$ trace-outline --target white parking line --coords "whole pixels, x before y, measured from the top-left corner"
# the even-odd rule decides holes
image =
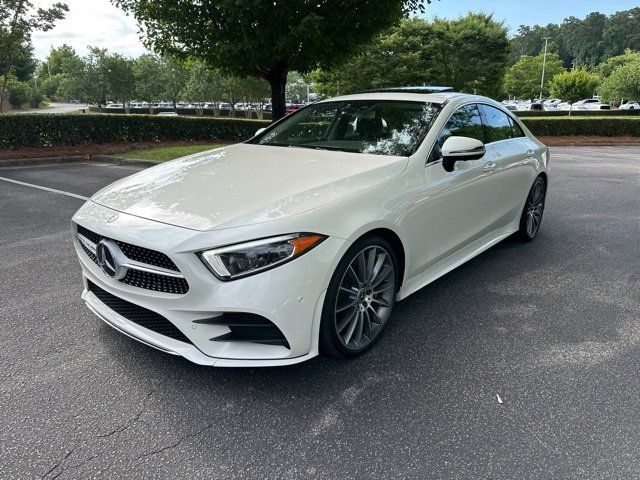
[[[4,177],[0,177],[0,180],[20,185],[38,189],[71,197],[86,201],[90,198],[83,196],[74,193],[68,192],[63,191],[39,185],[32,184]]]

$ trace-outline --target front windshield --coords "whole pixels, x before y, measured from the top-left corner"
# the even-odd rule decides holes
[[[439,105],[422,102],[398,101],[356,100],[358,101],[324,102],[310,106],[286,119],[251,143],[263,145],[321,149],[360,153],[397,156],[411,156],[423,141],[440,110]]]

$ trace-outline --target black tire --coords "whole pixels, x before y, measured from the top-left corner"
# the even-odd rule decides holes
[[[537,235],[539,231],[543,217],[546,199],[547,185],[545,178],[541,175],[536,178],[530,190],[521,215],[519,229],[517,235],[520,240],[526,242],[532,241]]]
[[[390,318],[399,286],[399,274],[397,256],[393,248],[387,240],[378,235],[370,235],[359,240],[350,247],[339,263],[330,282],[324,302],[320,330],[319,342],[320,352],[325,355],[341,358],[354,358],[363,354],[372,347],[379,338]],[[373,254],[374,270],[381,263],[376,279],[369,281],[365,278],[359,282],[359,291],[345,288],[351,283],[355,284],[358,278],[368,276],[361,273],[359,260],[365,258],[364,273]],[[360,332],[360,340],[356,343],[356,337],[347,340],[349,329],[354,337]],[[355,315],[356,326],[352,327],[353,323],[347,323],[351,315]],[[394,269],[392,273],[387,272],[390,266]],[[382,274],[386,276],[380,280]]]

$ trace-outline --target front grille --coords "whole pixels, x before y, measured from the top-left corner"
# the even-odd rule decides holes
[[[116,242],[123,252],[129,259],[179,272],[179,269],[171,259],[163,253],[115,240]],[[107,238],[100,235],[87,229],[81,225],[77,225],[77,232],[96,244],[98,243],[103,239]]]
[[[119,281],[124,283],[136,287],[165,293],[180,294],[186,294],[190,288],[185,278],[178,278],[130,269],[124,278]],[[129,259],[150,265],[160,267],[177,272],[181,272],[172,260],[163,253],[123,242],[114,240],[118,245],[122,251]],[[77,232],[95,244],[109,237],[104,237],[77,224]],[[80,243],[82,249],[93,262],[97,264],[98,262],[96,255],[81,242]]]
[[[97,298],[109,308],[131,322],[160,334],[182,342],[192,344],[192,343],[179,329],[168,320],[159,314],[150,310],[126,301],[107,292],[88,280],[88,290],[94,294]]]
[[[187,293],[188,289],[188,285],[185,279],[172,277],[135,270],[130,269],[121,281],[126,284],[136,287],[146,289],[168,293],[179,294]]]

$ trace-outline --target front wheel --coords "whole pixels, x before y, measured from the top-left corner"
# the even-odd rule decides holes
[[[543,215],[545,206],[547,185],[544,177],[539,176],[535,181],[529,193],[521,216],[518,236],[524,241],[531,241],[536,237],[541,225]]]
[[[340,262],[331,280],[324,303],[320,332],[320,351],[330,356],[352,358],[363,354],[374,344],[388,322],[395,303],[395,298],[398,288],[398,264],[394,250],[384,238],[377,236],[371,236],[357,241],[347,252]]]

